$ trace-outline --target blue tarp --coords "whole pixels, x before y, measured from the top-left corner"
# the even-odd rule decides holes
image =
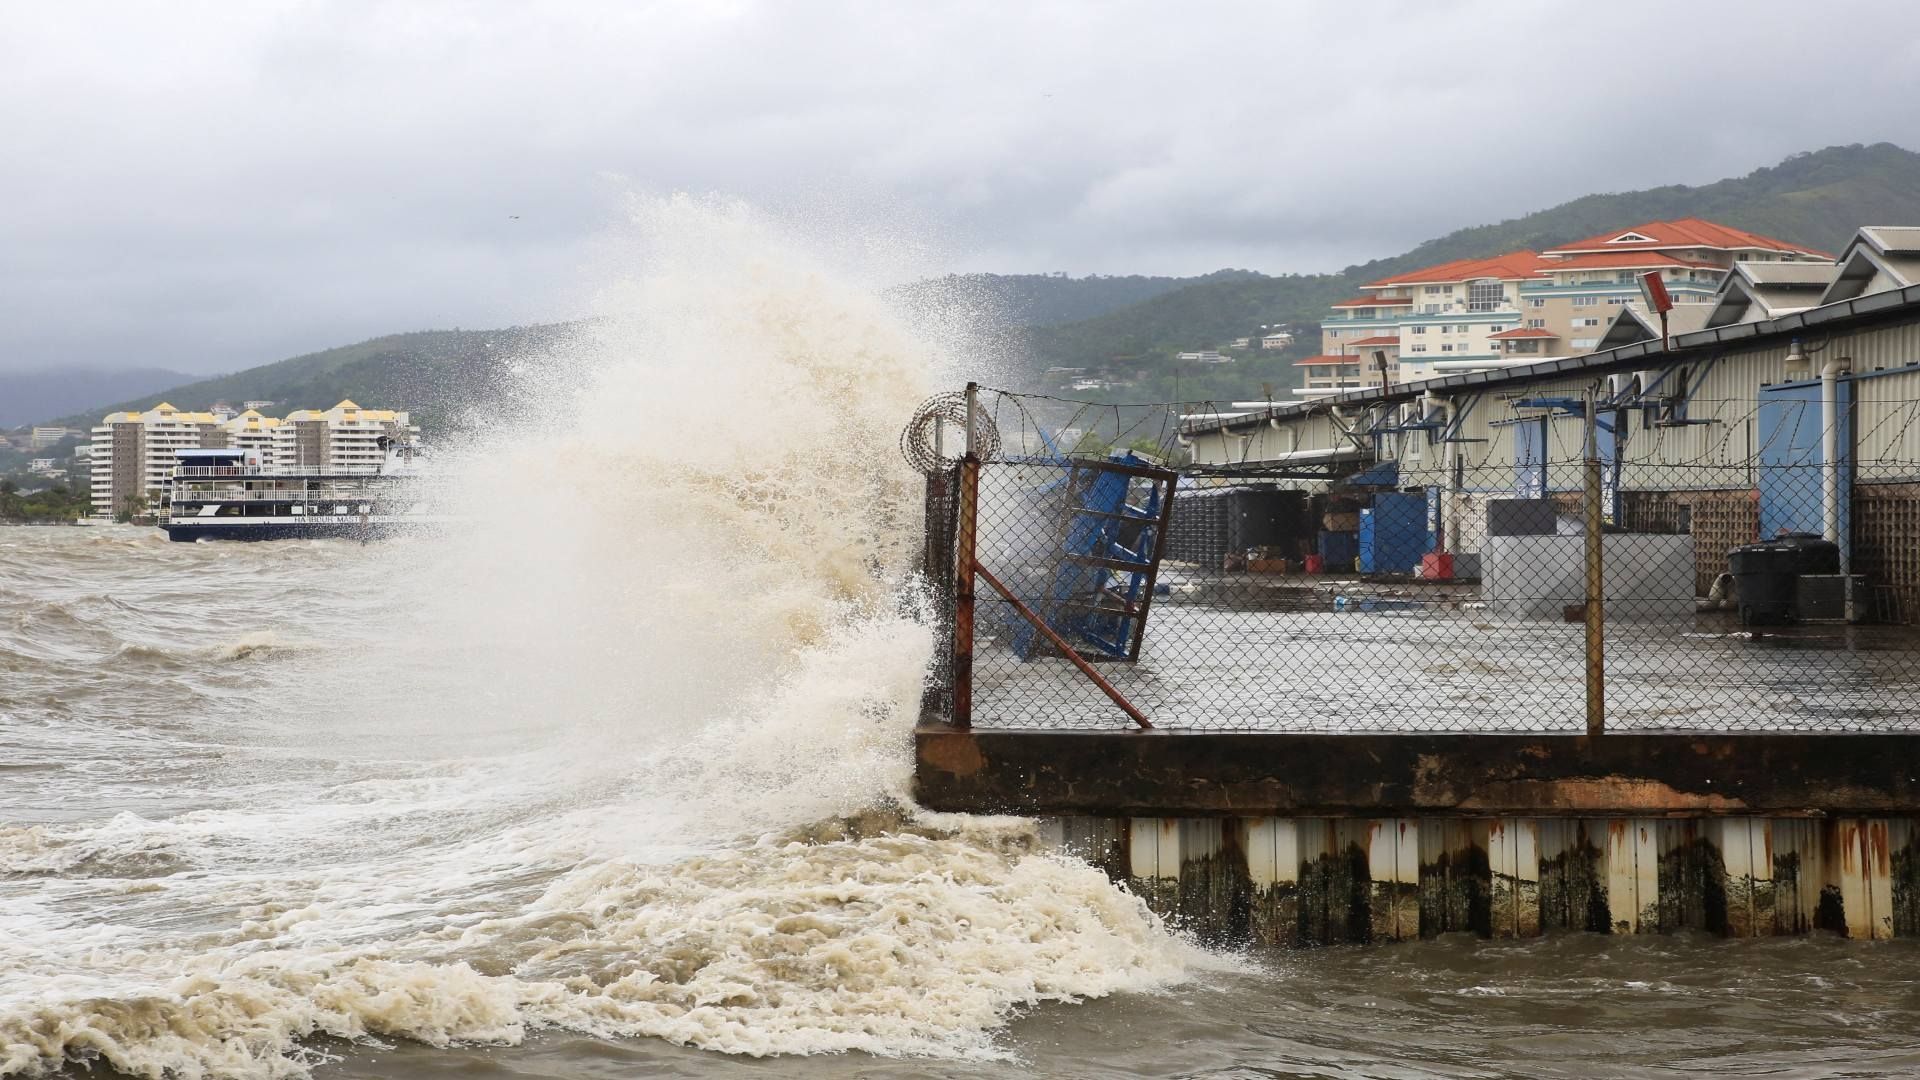
[[[1396,487],[1398,483],[1398,462],[1393,460],[1380,462],[1347,478],[1342,483],[1347,486],[1384,487]]]

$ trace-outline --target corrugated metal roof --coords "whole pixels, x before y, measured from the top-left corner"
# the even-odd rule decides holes
[[[1829,285],[1838,272],[1838,263],[1822,261],[1760,262],[1743,262],[1735,263],[1735,271],[1750,281],[1764,286],[1823,288]]]
[[[1859,229],[1881,252],[1920,255],[1920,227],[1900,226],[1866,226]]]

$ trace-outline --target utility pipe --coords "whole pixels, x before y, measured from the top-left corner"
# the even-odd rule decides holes
[[[1272,430],[1289,432],[1288,451],[1299,451],[1300,433],[1299,425],[1283,425],[1278,417],[1269,416],[1267,423]]]
[[[1259,460],[1284,463],[1301,463],[1347,461],[1366,457],[1365,451],[1352,448],[1335,447],[1285,451],[1278,452],[1265,456]]]
[[[1841,534],[1841,504],[1838,378],[1850,371],[1851,358],[1835,357],[1823,363],[1820,370],[1822,441],[1822,491],[1824,536],[1839,549],[1844,601],[1844,616],[1848,625],[1854,621],[1855,613],[1851,574],[1850,543]]]
[[[1452,429],[1455,413],[1455,406],[1452,397],[1443,397],[1428,389],[1422,396],[1422,421],[1437,410],[1442,418],[1442,439],[1438,441],[1441,474],[1450,491],[1454,489],[1452,480],[1455,445],[1443,437]],[[1440,506],[1437,545],[1442,552],[1455,550],[1453,546],[1456,522],[1449,522],[1447,501],[1443,500]]]

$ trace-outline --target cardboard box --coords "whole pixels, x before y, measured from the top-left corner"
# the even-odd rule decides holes
[[[1287,559],[1267,558],[1249,560],[1247,566],[1248,572],[1274,574],[1287,574],[1289,570],[1289,563]]]
[[[1326,513],[1323,518],[1323,527],[1326,531],[1335,532],[1352,532],[1357,530],[1359,526],[1359,512],[1354,512]]]

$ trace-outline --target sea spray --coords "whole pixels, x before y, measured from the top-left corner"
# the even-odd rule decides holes
[[[921,822],[908,801],[909,736],[934,635],[913,600],[920,482],[893,449],[899,426],[931,388],[946,345],[919,337],[881,301],[740,205],[674,198],[636,204],[638,256],[602,291],[595,316],[555,355],[525,359],[511,414],[469,417],[467,438],[438,455],[445,499],[466,523],[436,540],[259,552],[138,550],[223,591],[205,627],[177,617],[165,642],[115,607],[44,638],[68,685],[135,677],[91,666],[129,640],[184,688],[168,706],[135,681],[79,728],[49,706],[22,716],[88,746],[135,747],[173,800],[154,810],[21,826],[0,841],[0,1075],[46,1073],[68,1060],[102,1061],[136,1076],[296,1076],[318,1060],[312,1036],[513,1043],[548,1026],[606,1037],[655,1037],[723,1052],[1005,1056],[994,1033],[1015,1008],[1165,983],[1197,961],[1139,902],[1083,863],[1039,853],[1024,821]],[[43,789],[84,805],[128,798],[92,779],[126,759],[110,756]],[[174,593],[133,579],[117,595]]]

